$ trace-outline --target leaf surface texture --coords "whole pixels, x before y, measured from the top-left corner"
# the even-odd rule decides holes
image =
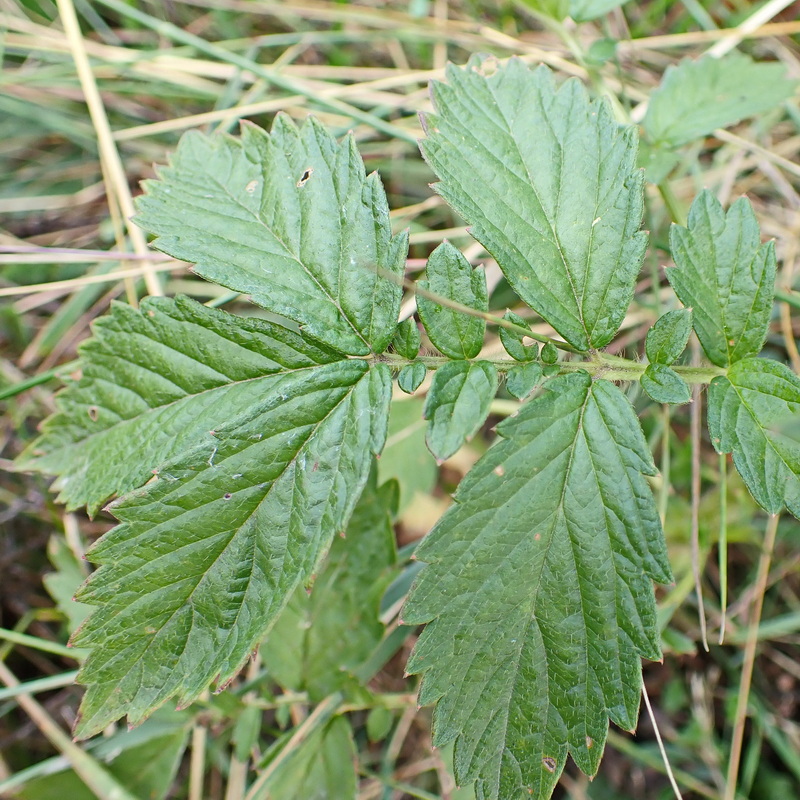
[[[496,259],[513,289],[569,342],[580,349],[603,346],[613,338],[632,299],[634,284],[646,247],[646,234],[639,230],[643,211],[643,176],[636,166],[637,130],[617,124],[604,100],[591,101],[580,82],[568,79],[558,90],[548,67],[531,70],[518,58],[501,67],[493,58],[473,57],[465,68],[448,68],[448,84],[433,83],[434,114],[426,117],[426,138],[421,145],[423,153],[440,180],[434,188],[471,226],[471,233]]]
[[[288,386],[281,388],[288,376],[342,359],[339,355],[280,326],[258,320],[241,318],[208,308],[185,297],[145,299],[139,311],[115,302],[111,313],[93,324],[93,337],[81,345],[82,377],[57,396],[58,413],[45,422],[42,435],[29,448],[17,466],[57,475],[58,500],[73,509],[86,504],[92,514],[112,495],[120,495],[144,484],[162,463],[208,439],[208,433],[244,412],[269,391],[288,392]]]
[[[761,244],[759,226],[751,205],[745,197],[737,200],[726,213],[712,193],[705,189],[693,202],[686,227],[672,225],[670,233],[670,244],[675,267],[667,269],[668,279],[684,306],[692,308],[694,329],[707,356],[715,364],[723,367],[745,357],[757,355],[763,346],[772,309],[776,268],[773,242]]]
[[[309,118],[299,130],[285,115],[278,116],[270,135],[252,125],[244,126],[241,138],[185,134],[168,167],[160,169],[159,180],[145,182],[146,195],[138,200],[137,224],[156,235],[155,248],[196,265],[194,271],[207,279],[246,294],[262,307],[300,323],[309,334],[343,352],[358,355],[384,351],[392,337],[397,323],[408,236],[391,236],[386,198],[377,173],[367,176],[351,135],[339,144],[315,118]]]
[[[487,417],[498,386],[497,370],[490,362],[451,361],[436,370],[425,402],[424,415],[428,422],[426,441],[431,452],[440,463],[453,455],[462,445],[476,433]]]
[[[407,669],[424,674],[419,701],[438,704],[434,716],[434,743],[440,747],[455,739],[456,779],[461,784],[477,781],[477,797],[510,800],[548,798],[560,775],[569,751],[581,769],[594,775],[601,757],[610,719],[627,730],[635,727],[641,687],[641,657],[660,658],[652,581],[671,581],[657,509],[644,476],[656,471],[630,402],[611,384],[577,373],[550,380],[544,393],[497,427],[502,440],[488,451],[459,485],[454,504],[417,549],[416,557],[426,563],[401,617],[408,624],[427,623]]]
[[[767,359],[749,358],[738,362],[729,369],[727,375],[714,378],[709,389],[708,422],[713,444],[719,453],[732,453],[736,467],[754,498],[764,509],[773,514],[780,513],[784,506],[796,517],[800,517],[800,432],[797,415],[800,410],[800,380],[786,365]]]
[[[73,637],[74,644],[93,649],[78,678],[88,686],[76,731],[79,737],[89,736],[126,712],[134,724],[173,695],[185,706],[216,679],[223,683],[235,675],[298,585],[309,578],[337,532],[343,532],[368,475],[373,455],[383,449],[390,397],[390,371],[384,363],[370,367],[364,360],[323,357],[320,364],[291,348],[288,359],[305,358],[307,366],[258,377],[224,398],[215,429],[198,424],[180,452],[160,466],[156,481],[119,499],[111,508],[121,523],[93,546],[89,558],[100,566],[79,594],[81,601],[99,607]],[[216,348],[230,371],[235,368],[235,348],[213,328],[194,327],[194,347]],[[164,309],[179,307],[159,299],[145,306],[139,316],[154,321]],[[108,345],[123,360],[134,345],[123,336]],[[189,310],[214,321],[227,316],[189,305]],[[174,430],[191,424],[192,411],[189,407]],[[249,337],[252,346],[266,347],[264,338]],[[244,324],[241,335],[264,330]],[[165,347],[164,358],[179,360]],[[245,369],[253,366],[240,353]]]

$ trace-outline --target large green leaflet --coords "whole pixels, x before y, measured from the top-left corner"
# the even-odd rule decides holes
[[[81,345],[82,377],[57,396],[58,413],[43,425],[43,435],[30,446],[19,463],[20,468],[35,469],[60,476],[53,486],[70,510],[86,504],[92,514],[112,495],[120,495],[144,484],[160,464],[194,446],[211,431],[245,411],[268,392],[288,392],[293,380],[310,369],[339,360],[343,357],[278,325],[214,311],[184,297],[174,299],[150,298],[142,302],[141,313],[124,304],[115,303],[110,314],[93,324],[93,337]]]
[[[604,346],[613,338],[632,300],[634,284],[646,248],[646,234],[639,230],[643,212],[643,176],[636,166],[637,134],[634,127],[617,125],[605,100],[590,100],[582,84],[570,79],[558,90],[551,71],[544,66],[532,70],[515,57],[502,67],[493,58],[473,57],[466,68],[448,68],[448,84],[433,83],[434,115],[427,116],[422,151],[441,181],[433,187],[471,224],[471,232],[495,258],[515,291],[571,344],[582,349]]]
[[[761,244],[759,225],[749,201],[741,197],[726,212],[711,192],[704,190],[693,202],[686,227],[673,225],[670,232],[670,244],[675,267],[667,270],[668,279],[682,303],[693,310],[692,323],[705,353],[714,364],[724,367],[740,359],[758,354],[763,346],[772,309],[776,266],[773,242]]]
[[[438,704],[434,716],[434,743],[441,746],[455,739],[456,776],[459,783],[477,782],[477,797],[510,800],[549,797],[563,769],[568,751],[582,770],[594,775],[602,754],[609,718],[627,730],[635,727],[641,688],[641,657],[660,658],[652,581],[670,582],[671,575],[656,506],[644,476],[656,471],[631,405],[614,385],[577,373],[552,379],[543,395],[524,405],[518,415],[497,426],[501,439],[460,483],[453,505],[417,550],[416,557],[426,563],[402,615],[407,624],[427,623],[407,669],[424,675],[419,701]]]
[[[195,699],[215,678],[224,683],[236,674],[298,584],[309,577],[336,533],[343,530],[368,473],[372,454],[380,451],[384,443],[390,395],[390,374],[384,364],[371,369],[363,361],[346,360],[319,367],[265,395],[238,418],[210,433],[191,451],[160,469],[158,481],[115,502],[113,512],[123,523],[102,538],[91,550],[92,561],[101,565],[78,595],[81,601],[100,606],[73,638],[74,645],[94,648],[79,677],[87,686],[76,735],[90,736],[125,712],[134,724],[173,695],[184,705]]]
[[[270,135],[252,125],[244,126],[241,138],[190,133],[183,137],[169,167],[160,170],[160,180],[145,182],[147,194],[139,200],[136,223],[158,236],[153,245],[168,254],[195,263],[194,271],[205,278],[247,294],[266,309],[299,322],[309,334],[342,352],[358,355],[384,351],[396,330],[407,245],[405,233],[392,238],[384,189],[376,173],[365,178],[363,164],[351,135],[340,144],[312,117],[299,130],[287,116],[278,115]]]
[[[786,365],[767,359],[749,358],[736,362],[725,375],[712,380],[709,392],[708,422],[713,444],[719,453],[733,453],[734,463],[756,501],[768,512],[777,514],[785,507],[796,517],[800,517],[800,434],[797,415],[800,410],[800,380]]]
[[[146,301],[139,312],[120,304],[95,329],[95,337],[82,348],[83,377],[59,396],[59,410],[20,465],[59,475],[57,484],[71,508],[86,503],[93,512],[112,494],[125,494],[111,509],[122,523],[93,546],[90,558],[100,566],[79,594],[82,601],[99,607],[73,637],[75,644],[93,649],[78,678],[88,686],[75,735],[87,737],[124,714],[135,724],[172,696],[187,705],[215,680],[223,683],[235,675],[299,584],[309,580],[336,533],[343,532],[386,435],[391,381],[389,366],[347,356],[381,352],[392,339],[396,326],[401,288],[383,273],[403,274],[406,237],[391,237],[385,196],[376,175],[366,178],[351,137],[340,145],[313,119],[300,130],[280,119],[270,135],[249,127],[241,139],[186,135],[172,164],[140,201],[140,223],[160,236],[155,244],[171,254],[197,263],[199,273],[253,295],[263,306],[301,323],[301,334],[274,323],[234,318],[185,299]]]

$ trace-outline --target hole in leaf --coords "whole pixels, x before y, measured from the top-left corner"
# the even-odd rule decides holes
[[[312,175],[314,171],[312,167],[307,167],[299,180],[296,185],[299,188],[305,185]]]

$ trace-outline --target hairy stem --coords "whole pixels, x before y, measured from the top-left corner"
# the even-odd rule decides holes
[[[621,358],[600,352],[594,352],[590,360],[561,362],[559,366],[562,374],[584,371],[596,377],[612,381],[638,381],[647,367],[646,363]],[[725,374],[725,369],[713,366],[674,366],[673,369],[690,385],[698,384],[702,385],[710,383],[715,377]],[[443,356],[419,356],[412,360],[421,362],[429,369],[436,370],[453,360]],[[521,363],[509,358],[480,358],[476,359],[493,364],[499,372],[506,372]],[[378,360],[400,368],[413,361],[393,353],[384,353],[377,357],[368,357],[373,360]]]

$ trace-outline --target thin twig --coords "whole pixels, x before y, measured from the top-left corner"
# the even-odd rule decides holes
[[[674,776],[672,769],[660,732],[650,701],[644,681],[642,681],[642,695],[650,718],[652,723],[659,750],[663,760],[667,776],[675,795],[678,800],[683,800],[681,793]]]
[[[748,704],[758,641],[759,628],[770,567],[780,516],[771,514],[766,528],[764,544],[759,561],[755,586],[755,595],[746,640],[731,744],[731,748],[726,781],[724,800],[735,800],[738,775],[743,743]]]
[[[699,533],[699,516],[701,484],[700,468],[701,464],[701,424],[702,398],[700,385],[694,385],[692,392],[692,402],[690,414],[691,464],[691,544],[692,564],[697,600],[702,646],[708,653],[707,629],[701,579]]]

